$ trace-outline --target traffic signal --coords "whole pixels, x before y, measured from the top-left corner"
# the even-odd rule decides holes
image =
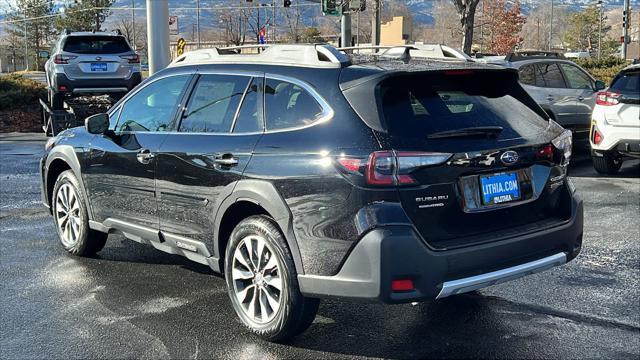
[[[291,6],[291,0],[284,0],[283,3],[284,7],[287,8]]]
[[[322,9],[323,15],[328,16],[341,16],[342,14],[342,0],[322,0]]]

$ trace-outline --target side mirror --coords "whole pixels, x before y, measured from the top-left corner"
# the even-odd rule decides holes
[[[606,84],[602,81],[600,80],[596,80],[594,85],[595,91],[605,90],[604,89],[606,88]]]
[[[105,113],[100,113],[87,117],[85,121],[85,127],[88,133],[93,134],[104,134],[109,128],[109,116]]]

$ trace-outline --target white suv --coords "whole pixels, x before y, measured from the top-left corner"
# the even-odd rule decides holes
[[[609,88],[605,91],[599,92],[596,97],[596,105],[592,114],[592,120],[590,136],[591,153],[594,167],[597,172],[604,174],[615,174],[620,168],[624,159],[628,157],[640,158],[640,65],[632,65],[622,70],[613,80]]]

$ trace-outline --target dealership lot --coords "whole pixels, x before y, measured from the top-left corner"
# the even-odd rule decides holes
[[[210,269],[112,235],[103,251],[93,259],[71,257],[59,246],[52,219],[39,202],[38,162],[45,140],[42,136],[8,136],[0,138],[0,310],[2,317],[0,348],[3,358],[109,357],[193,358],[307,358],[379,357],[388,358],[459,357],[581,358],[586,357],[634,358],[640,357],[640,216],[640,161],[627,161],[617,177],[597,176],[587,155],[578,155],[570,171],[574,183],[585,201],[584,249],[576,260],[562,267],[466,295],[431,303],[391,306],[331,301],[323,302],[316,320],[309,330],[287,344],[270,344],[247,333],[233,314],[222,278],[212,273]]]

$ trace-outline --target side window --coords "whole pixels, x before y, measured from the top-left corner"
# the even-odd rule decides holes
[[[246,93],[242,103],[232,133],[241,133],[258,132],[262,131],[264,127],[262,110],[260,102],[260,97],[262,93],[263,82],[262,78],[254,78]]]
[[[542,63],[537,65],[538,68],[541,75],[544,80],[544,87],[551,88],[566,88],[566,85],[560,69],[556,63]]]
[[[251,78],[245,76],[223,75],[202,75],[199,79],[192,93],[188,103],[187,110],[181,122],[179,131],[184,132],[194,132],[227,133],[231,131],[231,128],[236,112]]]
[[[178,102],[191,76],[192,75],[177,75],[160,79],[148,85],[143,88],[124,103],[120,115],[117,127],[118,131],[166,131],[173,119],[177,108]]]
[[[267,79],[265,89],[265,100],[266,126],[267,130],[276,130],[303,126],[311,124],[321,117],[323,110],[314,97],[301,87],[292,83],[284,81],[272,79]]]
[[[520,82],[523,84],[534,86],[536,85],[535,76],[535,70],[533,65],[528,65],[521,67],[519,70]]]
[[[561,67],[567,79],[568,84],[570,88],[575,89],[593,89],[591,79],[581,70],[577,67],[569,64],[560,64]]]

